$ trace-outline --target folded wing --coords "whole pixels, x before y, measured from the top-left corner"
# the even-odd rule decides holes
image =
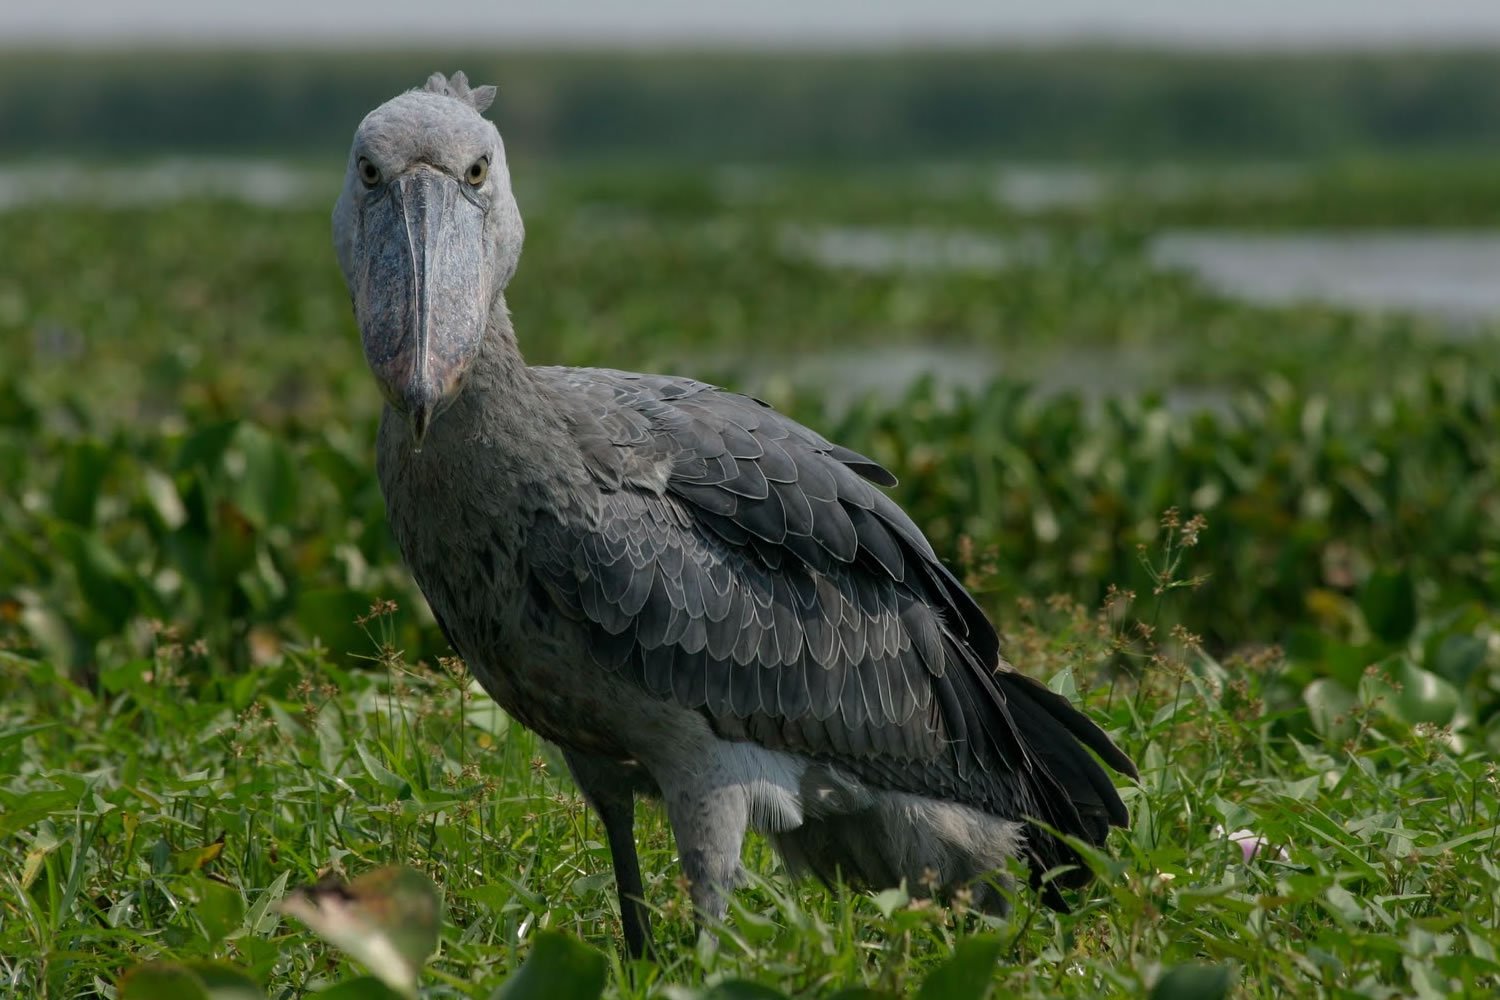
[[[1110,779],[1085,746],[1118,771],[1134,776],[1133,765],[1095,725],[1060,696],[1003,663],[995,630],[909,517],[877,487],[895,484],[888,471],[751,399],[691,380],[590,369],[534,369],[553,382],[601,492],[601,505],[570,520],[544,516],[533,529],[528,555],[532,571],[562,611],[589,623],[598,667],[628,677],[654,695],[702,712],[724,733],[780,749],[835,761],[875,785],[957,801],[1004,817],[1037,819],[1064,833],[1098,843],[1128,816]],[[1079,860],[1069,847],[1038,827],[1027,836],[1034,874]],[[1062,884],[1086,882],[1082,868]]]

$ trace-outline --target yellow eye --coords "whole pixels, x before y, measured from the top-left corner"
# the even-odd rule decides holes
[[[489,158],[484,156],[475,161],[468,169],[466,173],[466,180],[471,186],[480,187],[486,180],[489,168]]]
[[[381,181],[380,171],[369,159],[362,157],[358,160],[357,167],[361,180],[367,188],[372,188]]]

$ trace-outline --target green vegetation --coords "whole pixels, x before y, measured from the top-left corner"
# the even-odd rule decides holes
[[[845,162],[861,164],[995,156],[1058,160],[1287,159],[1366,153],[1495,154],[1500,151],[1500,59],[1496,52],[1234,52],[1136,51],[1100,46],[845,53],[530,51],[161,52],[0,51],[0,156],[63,152],[85,156],[178,152],[342,152],[355,122],[376,102],[438,70],[466,69],[472,79],[499,84],[503,96],[497,114],[513,145],[552,157],[596,162],[601,158],[681,162]]]
[[[326,206],[262,208],[210,201],[114,210],[48,204],[0,212],[0,345],[0,991],[40,997],[108,996],[122,971],[148,960],[229,962],[277,997],[301,996],[360,970],[276,908],[296,885],[403,863],[441,885],[446,912],[423,996],[486,997],[559,930],[608,955],[611,995],[769,995],[719,981],[748,979],[800,997],[861,985],[891,995],[964,977],[951,956],[999,954],[995,989],[1015,996],[1200,995],[1227,980],[1238,996],[1485,996],[1500,987],[1500,809],[1494,758],[1500,747],[1500,354],[1485,329],[1457,338],[1429,319],[1234,303],[1150,264],[1150,235],[1172,224],[1376,225],[1496,221],[1500,189],[1480,164],[1346,162],[1252,196],[1211,186],[1187,198],[1122,197],[1028,214],[997,204],[983,170],[778,173],[520,170],[529,244],[510,301],[530,359],[690,372],[756,391],[899,473],[898,495],[1003,626],[1014,662],[1081,700],[1141,764],[1142,782],[1125,790],[1136,823],[1094,860],[1103,878],[1060,916],[1020,892],[1009,920],[786,882],[761,841],[746,853],[759,881],[740,895],[731,922],[695,943],[662,816],[648,809],[640,826],[651,904],[662,911],[663,964],[630,968],[621,959],[603,835],[547,749],[505,720],[452,661],[388,541],[370,456],[378,395],[364,367],[328,242]],[[1031,246],[1005,270],[825,267],[798,243],[817,224],[962,230]],[[763,374],[893,343],[993,354],[1015,370],[973,392],[936,382],[854,398]],[[1022,377],[1092,366],[1108,373],[1088,395],[1041,392]]]

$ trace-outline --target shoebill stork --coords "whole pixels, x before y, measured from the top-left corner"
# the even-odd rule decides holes
[[[766,834],[790,870],[864,887],[971,888],[978,906],[1004,908],[993,875],[1019,854],[1050,905],[1064,906],[1059,890],[1086,884],[1090,872],[1059,833],[1099,845],[1128,815],[1101,762],[1134,777],[1133,763],[1083,713],[1003,660],[995,629],[909,517],[880,489],[896,482],[886,469],[749,397],[687,378],[603,369],[529,366],[522,357],[504,298],[522,251],[523,230],[498,130],[482,116],[496,91],[439,75],[373,110],[357,128],[333,219],[337,255],[349,287],[366,358],[386,400],[378,436],[378,472],[395,540],[447,637],[491,696],[516,720],[561,747],[581,791],[602,820],[613,858],[627,948],[640,955],[650,936],[632,825],[638,795],[663,802],[699,919],[723,918],[748,828]]]

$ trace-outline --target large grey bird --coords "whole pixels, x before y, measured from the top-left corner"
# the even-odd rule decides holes
[[[699,918],[723,917],[748,827],[766,833],[790,869],[862,886],[970,887],[981,907],[1004,907],[990,876],[1015,854],[1029,859],[1034,883],[1057,866],[1073,866],[1043,885],[1044,900],[1061,907],[1059,888],[1084,885],[1090,874],[1058,832],[1098,845],[1128,814],[1095,753],[1117,771],[1134,776],[1133,764],[1083,713],[1003,661],[995,629],[907,515],[878,488],[895,483],[887,470],[747,397],[690,379],[598,369],[527,366],[518,348],[503,293],[516,270],[524,236],[498,130],[482,116],[495,90],[440,75],[372,111],[357,128],[334,218],[335,243],[370,366],[387,400],[378,435],[378,473],[398,546],[448,638],[489,693],[517,720],[562,748],[581,791],[602,819],[612,854],[627,946],[639,955],[650,938],[632,826],[637,794],[662,799]]]

